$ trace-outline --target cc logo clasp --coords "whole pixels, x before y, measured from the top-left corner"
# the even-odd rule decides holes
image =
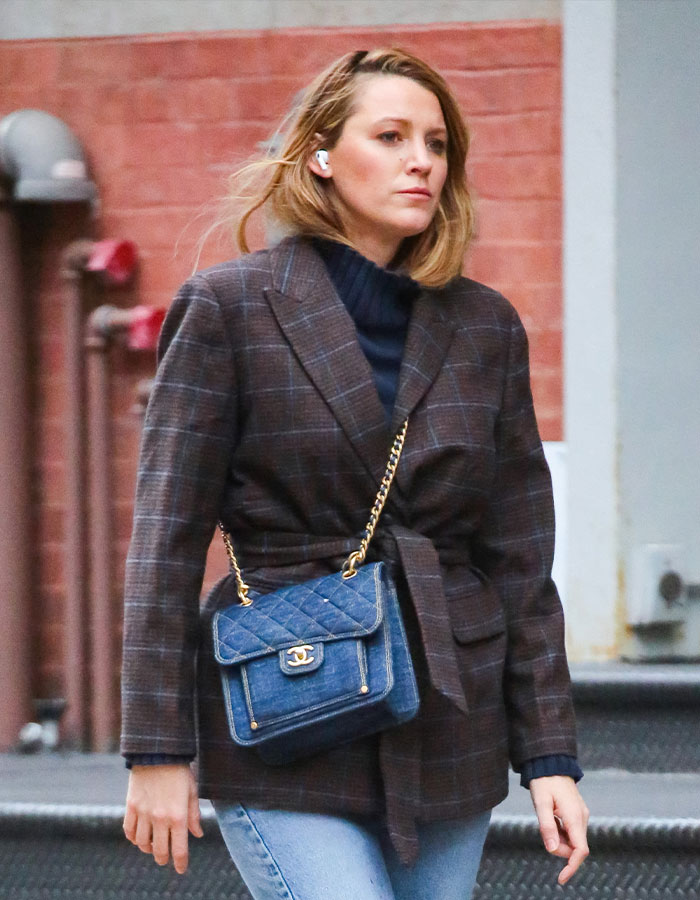
[[[307,655],[314,650],[313,646],[305,644],[292,647],[287,650],[287,655],[293,657],[288,660],[288,666],[293,667],[305,666],[314,662],[315,658],[316,657]]]

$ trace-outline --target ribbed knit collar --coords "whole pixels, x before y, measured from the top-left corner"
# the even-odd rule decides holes
[[[421,285],[406,274],[381,267],[349,246],[323,238],[313,238],[313,244],[323,258],[330,277],[340,297],[356,324],[364,328],[405,326],[410,316],[411,302],[421,291]]]

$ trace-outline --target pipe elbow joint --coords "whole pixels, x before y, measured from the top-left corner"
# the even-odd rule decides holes
[[[85,155],[77,138],[63,121],[43,111],[31,109],[22,109],[9,114],[0,121],[0,174],[11,182],[11,196],[15,201],[48,203],[93,202],[97,197],[96,185],[88,176]]]

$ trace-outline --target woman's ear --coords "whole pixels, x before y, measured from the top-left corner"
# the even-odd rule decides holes
[[[332,177],[332,171],[328,151],[321,147],[313,152],[308,162],[308,166],[313,173],[322,178],[328,178]]]
[[[327,179],[333,176],[328,152],[324,147],[325,139],[323,135],[318,132],[314,134],[314,142],[315,148],[308,162],[309,169],[319,177]]]

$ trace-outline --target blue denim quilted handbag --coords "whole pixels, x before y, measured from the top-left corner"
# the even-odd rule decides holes
[[[232,738],[238,744],[254,748],[267,763],[284,764],[407,721],[416,715],[420,700],[396,592],[387,567],[380,562],[362,565],[397,467],[407,428],[407,420],[394,441],[386,472],[358,550],[353,552],[338,573],[285,587],[265,595],[251,594],[243,579],[229,536],[220,523],[240,601],[215,613],[213,621],[214,652],[220,667],[227,717]]]

